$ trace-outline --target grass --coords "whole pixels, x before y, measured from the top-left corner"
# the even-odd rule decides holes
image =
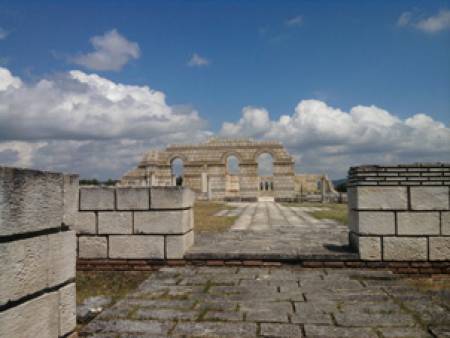
[[[237,217],[218,216],[213,216],[218,212],[222,210],[230,210],[235,209],[226,203],[216,202],[196,201],[194,208],[194,230],[200,232],[210,231],[213,232],[221,232],[225,231],[231,227],[234,223]]]
[[[78,305],[82,304],[87,298],[95,296],[102,296],[111,297],[113,303],[122,298],[137,287],[143,281],[150,276],[151,272],[145,271],[77,271],[76,278],[76,286],[77,290],[76,297],[76,301]]]
[[[348,224],[348,208],[347,204],[329,203],[321,204],[323,203],[316,203],[307,202],[303,203],[283,203],[287,206],[312,207],[317,207],[323,209],[316,211],[307,211],[310,215],[317,219],[329,219],[337,221],[343,224]]]

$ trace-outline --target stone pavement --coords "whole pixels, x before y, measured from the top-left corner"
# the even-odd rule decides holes
[[[423,277],[414,279],[405,275],[396,275],[382,270],[304,269],[292,267],[262,268],[230,267],[187,267],[166,267],[154,273],[136,290],[104,312],[82,329],[81,336],[110,337],[164,337],[168,336],[183,337],[344,337],[350,338],[379,337],[450,337],[450,276],[443,276],[433,280]]]
[[[358,259],[357,253],[351,251],[348,245],[348,227],[332,220],[317,220],[306,213],[314,208],[284,206],[274,202],[258,202],[256,203],[229,203],[237,209],[219,212],[216,216],[240,216],[230,230],[223,233],[196,233],[195,245],[184,255],[188,259],[238,259],[287,260],[316,259],[347,260]]]

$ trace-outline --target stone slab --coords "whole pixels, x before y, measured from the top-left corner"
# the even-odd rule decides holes
[[[96,216],[94,212],[78,212],[74,215],[74,219],[72,225],[71,224],[71,229],[75,230],[77,234],[95,234],[96,232]]]
[[[67,174],[63,178],[63,200],[64,208],[63,221],[65,225],[72,226],[75,222],[77,212],[78,214],[79,204],[79,175]]]
[[[193,212],[190,208],[186,210],[174,210],[139,212],[134,212],[134,230],[136,234],[183,234],[192,229],[193,227]]]
[[[116,188],[117,208],[119,210],[148,210],[150,207],[150,190],[147,188],[131,187],[133,188]]]
[[[124,235],[111,235],[109,238],[109,257],[112,258],[137,259],[164,259],[165,257],[164,236],[140,235],[141,236],[132,235],[128,236]]]
[[[113,188],[93,187],[95,188],[80,188],[80,210],[84,211],[105,210],[115,210],[115,189]]]
[[[443,186],[437,187],[410,187],[411,205],[412,210],[449,210],[449,187]]]
[[[442,216],[441,214],[442,220],[442,225],[441,232],[442,230],[442,235],[446,235],[450,236],[450,212],[442,212]]]
[[[98,234],[132,234],[133,230],[133,218],[132,212],[121,212],[118,211],[114,212],[98,212]]]
[[[391,261],[423,261],[428,259],[427,248],[427,239],[424,237],[383,237],[383,256],[384,260]]]
[[[376,186],[372,187],[364,186],[355,187],[356,191],[356,195],[354,200],[352,200],[355,205],[351,205],[351,208],[359,210],[407,210],[408,206],[407,189],[406,187],[382,187]]]
[[[185,253],[194,243],[194,231],[190,231],[183,235],[170,235],[166,236],[166,245],[167,259],[182,259]]]
[[[151,187],[151,209],[180,209],[191,208],[195,201],[195,193],[191,190],[187,188],[173,187]]]
[[[69,280],[75,278],[76,262],[76,237],[74,231],[65,231],[55,234],[49,235],[49,266],[48,285],[51,287],[60,284]]]
[[[450,261],[450,237],[430,237],[429,239],[429,243],[430,249],[429,247],[430,260],[437,261],[437,260],[446,261]]]
[[[78,256],[81,258],[108,258],[108,245],[106,236],[78,236]]]
[[[234,323],[220,322],[179,322],[176,326],[172,333],[173,335],[178,336],[211,337],[252,337],[256,336],[257,327],[255,323],[240,323],[232,322]]]
[[[359,234],[374,235],[391,235],[395,234],[395,216],[394,212],[386,212],[382,211],[378,212],[368,211],[360,211],[356,212],[358,225],[357,231]]]
[[[7,236],[24,233],[38,231],[50,228],[60,228],[63,220],[63,175],[61,174],[22,169],[4,167],[0,167],[0,236]]]
[[[439,212],[397,212],[398,231],[398,235],[440,235],[440,217]]]
[[[374,261],[380,261],[382,257],[381,252],[381,237],[369,237],[359,236],[358,240],[358,245],[359,255],[361,260]]]
[[[260,330],[261,336],[268,337],[296,337],[300,338],[303,337],[300,327],[296,325],[289,324],[267,323],[260,323]]]
[[[331,326],[309,325],[305,325],[305,331],[306,337],[317,338],[342,337],[340,338],[379,338],[378,334],[373,330],[369,328],[355,328],[341,327]]]
[[[62,336],[67,334],[71,332],[75,329],[76,325],[76,290],[75,283],[71,283],[63,287],[58,290],[59,296],[59,335]]]

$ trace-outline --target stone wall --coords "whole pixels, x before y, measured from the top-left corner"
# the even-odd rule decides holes
[[[0,337],[60,337],[69,335],[74,331],[76,323],[75,306],[75,270],[76,250],[75,233],[67,230],[63,223],[64,197],[64,178],[62,174],[12,168],[0,167]]]
[[[93,187],[91,188],[79,188],[79,207],[74,218],[73,229],[77,232],[78,255],[79,259],[145,259],[158,260],[179,259],[183,258],[185,252],[194,242],[193,219],[193,204],[196,196],[190,189],[175,187],[121,187],[109,188]]]
[[[362,166],[350,168],[348,187],[350,241],[353,246],[358,249],[361,259],[376,261],[450,261],[450,164],[434,163],[436,164],[419,164],[388,166]]]

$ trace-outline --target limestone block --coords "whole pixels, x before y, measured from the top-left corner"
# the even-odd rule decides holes
[[[79,175],[64,175],[63,180],[63,197],[64,211],[63,220],[64,224],[71,226],[75,223],[76,215],[78,213],[79,205]]]
[[[450,259],[450,237],[430,237],[429,239],[430,251],[430,260],[442,260],[449,261]]]
[[[360,260],[377,261],[381,260],[381,241],[380,237],[369,237],[359,236],[358,241],[358,245]]]
[[[48,286],[52,287],[67,281],[70,279],[75,278],[76,262],[76,237],[74,231],[65,231],[55,234],[49,235],[49,265]]]
[[[442,235],[450,235],[450,212],[442,212]]]
[[[61,174],[13,168],[0,167],[0,236],[4,236],[37,231],[50,228],[55,228],[60,227],[63,220],[63,175]]]
[[[47,287],[47,281],[49,261],[48,250],[48,236],[42,236],[10,242],[0,243],[0,305],[6,303],[10,300],[15,300],[38,291]]]
[[[188,208],[192,207],[195,201],[195,193],[191,190],[187,188],[173,187],[151,187],[151,209],[179,209]]]
[[[73,226],[72,224],[71,229],[75,230],[77,234],[95,234],[96,232],[96,216],[94,212],[77,212],[75,216]]]
[[[132,234],[132,212],[98,212],[98,230],[99,234]]]
[[[76,323],[76,290],[75,283],[71,283],[63,287],[58,290],[59,296],[59,337],[69,333],[75,329]]]
[[[124,235],[113,235],[109,237],[109,257],[112,258],[135,259],[164,259],[164,236],[132,235],[128,236]]]
[[[193,212],[191,208],[186,210],[170,211],[159,211],[139,212],[135,212],[134,217],[134,230],[136,234],[183,234],[192,229],[193,227]]]
[[[385,186],[381,187],[377,186],[358,186],[356,189],[356,209],[363,210],[363,209],[378,210],[406,210],[408,205],[407,200],[407,187],[395,187]]]
[[[350,187],[347,189],[348,203],[349,210],[352,209],[357,209],[357,192],[356,187]]]
[[[354,232],[357,233],[358,233],[358,211],[355,211],[349,208],[348,213],[348,218],[349,222],[348,224],[349,230]]]
[[[148,188],[138,188],[133,187],[133,188],[116,188],[117,208],[119,210],[148,210],[150,207],[150,193]]]
[[[376,235],[391,235],[395,234],[395,216],[394,212],[386,212],[382,211],[378,212],[366,211],[357,211],[359,234]]]
[[[94,188],[80,188],[80,210],[114,210],[115,206],[115,188],[104,188],[96,187]]]
[[[383,248],[384,250],[383,254],[384,260],[393,261],[422,261],[427,260],[427,239],[424,237],[383,237]]]
[[[194,241],[194,231],[190,231],[183,235],[170,235],[166,237],[166,242],[167,248],[166,246],[167,259],[182,259],[186,251],[193,245]]]
[[[108,246],[107,241],[107,237],[93,236],[78,236],[78,254],[80,258],[107,258],[107,252]]]
[[[440,216],[438,212],[400,212],[397,214],[398,228],[398,235],[439,235],[440,231]]]
[[[0,313],[0,337],[28,338],[31,337],[41,338],[58,337],[58,328],[59,324],[58,315],[58,292],[52,292],[43,295]]]
[[[414,210],[449,210],[449,187],[443,186],[438,186],[436,187],[411,187],[410,193],[411,199],[411,208]]]

